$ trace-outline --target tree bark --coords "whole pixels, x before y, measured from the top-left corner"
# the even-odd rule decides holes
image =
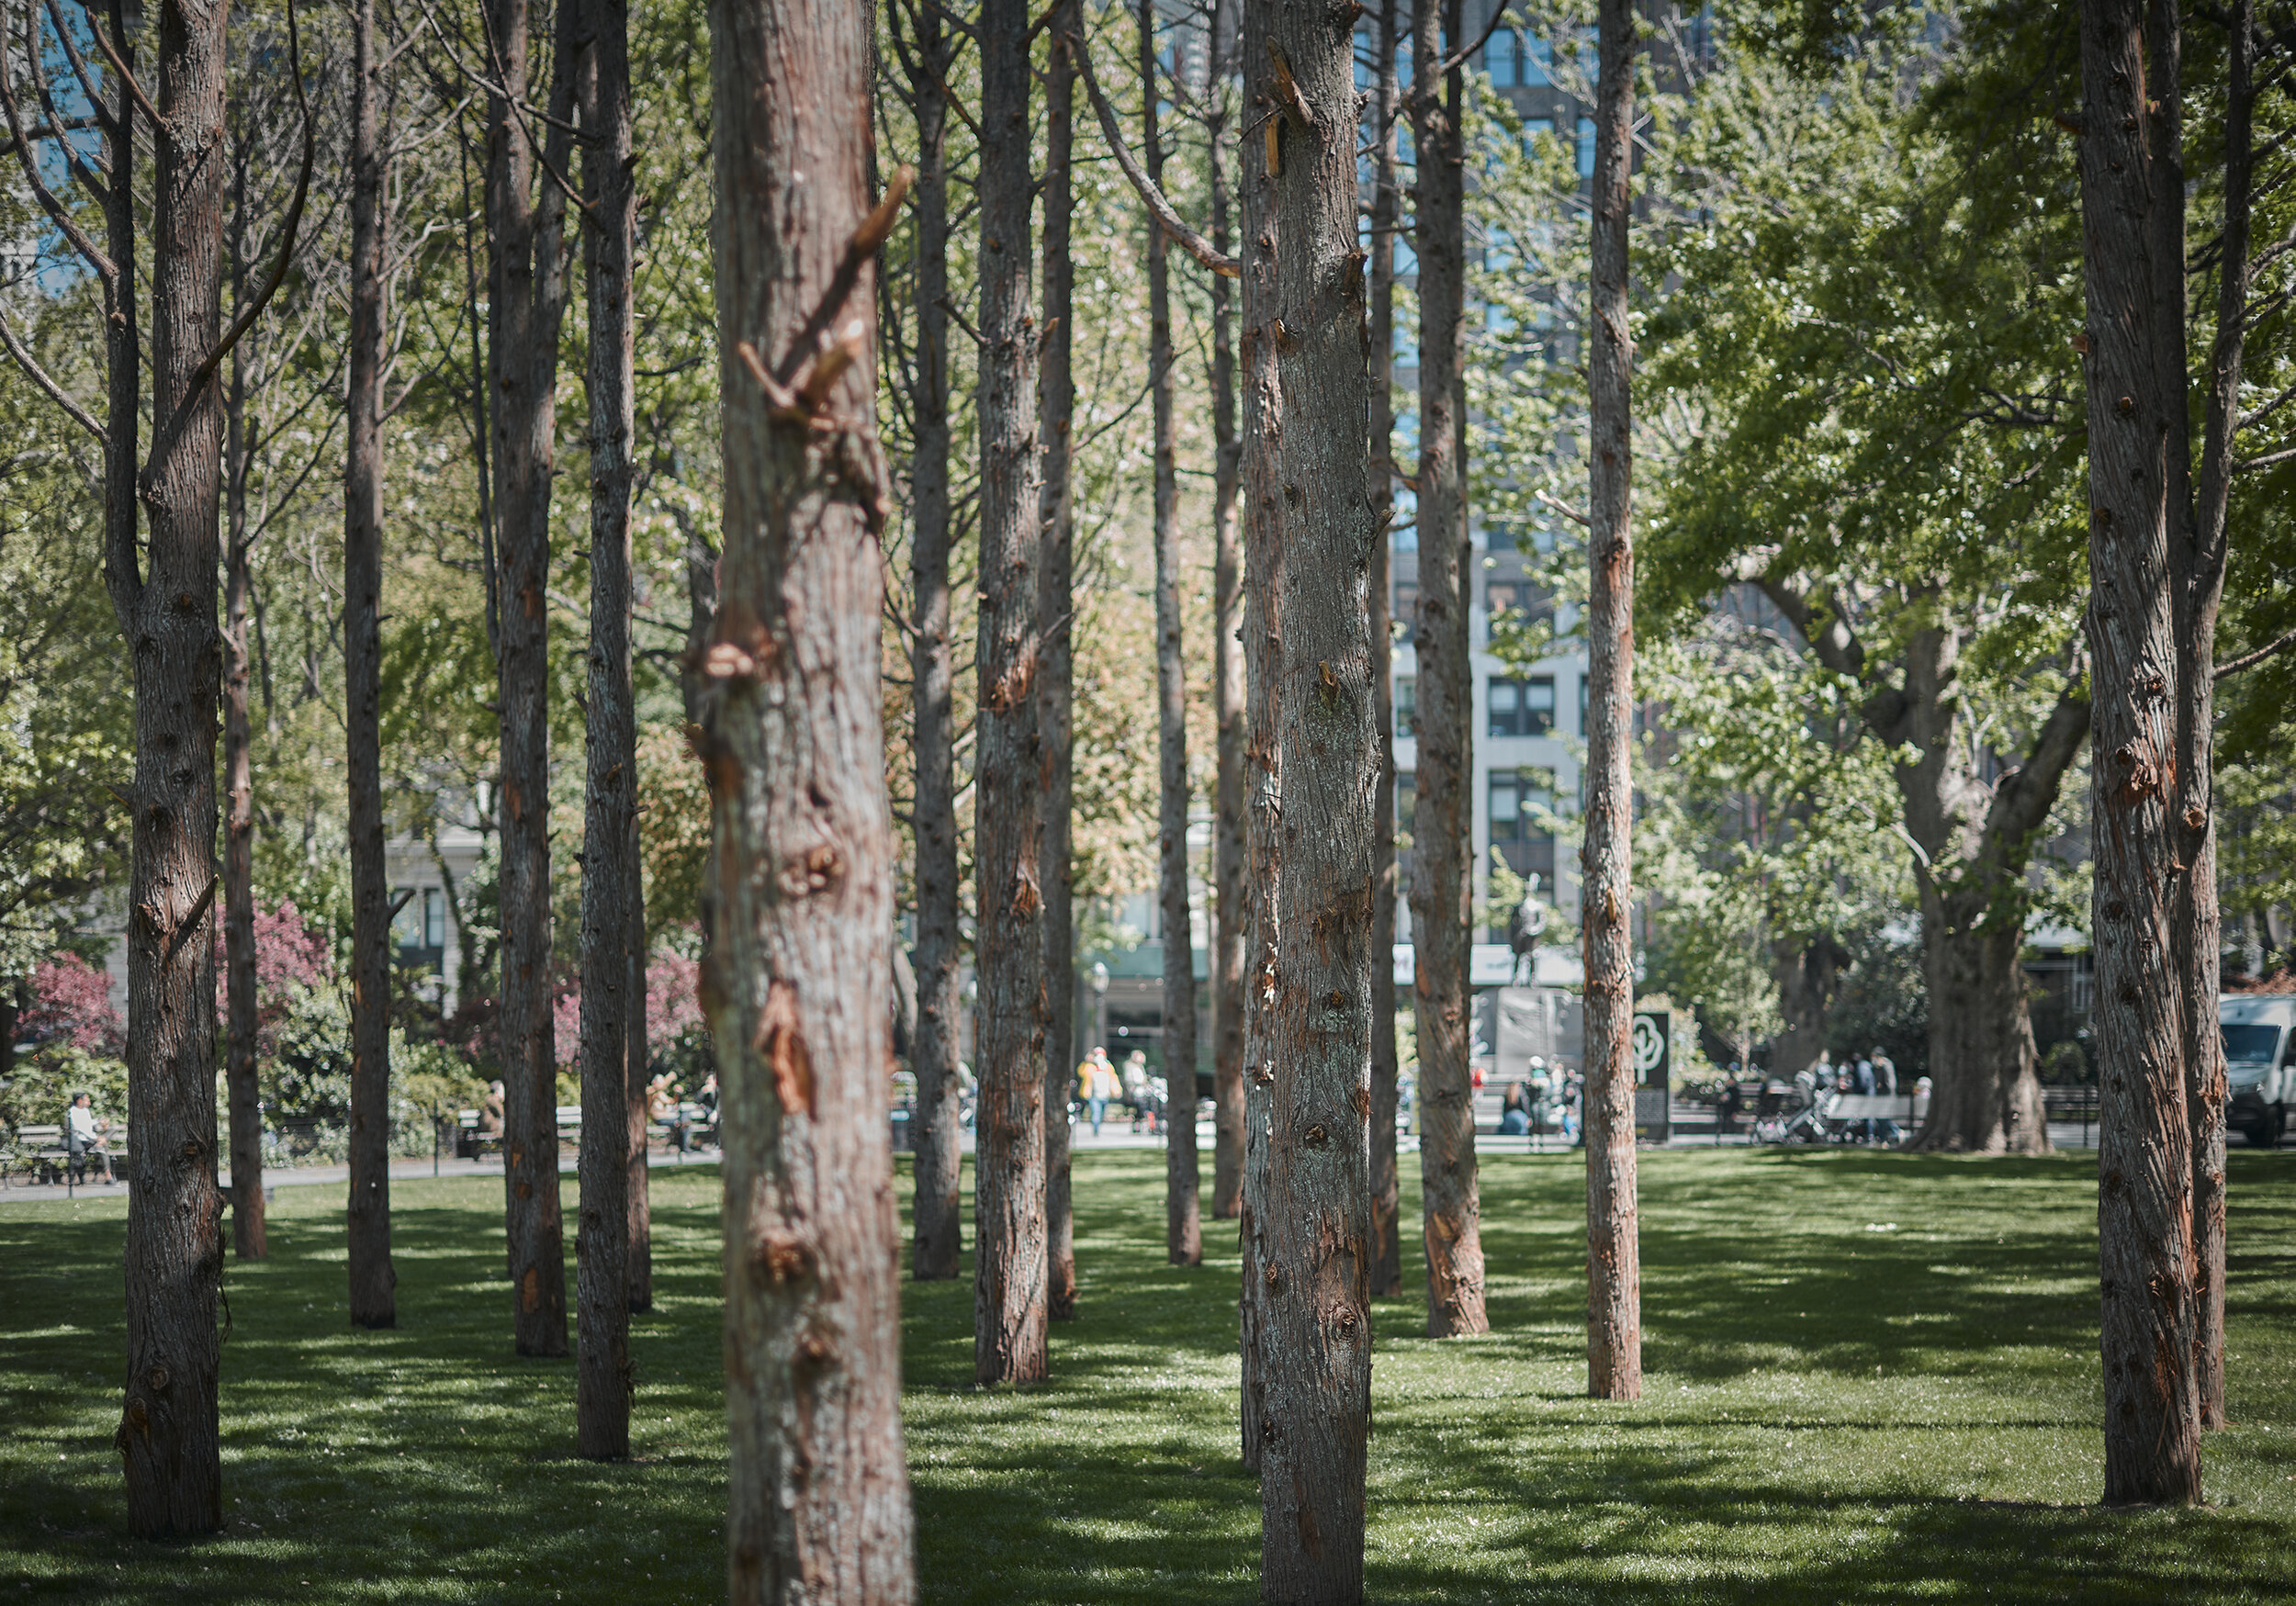
[[[2222,924],[2212,824],[2214,639],[2227,555],[2226,518],[2238,416],[2250,277],[2249,245],[2253,205],[2254,0],[2234,6],[2227,35],[2223,232],[2201,458],[2185,531],[2170,550],[2176,573],[2178,677],[2176,822],[2178,855],[2189,870],[2175,885],[2175,960],[2187,997],[2182,1043],[2186,1064],[2188,1120],[2192,1132],[2197,1400],[2202,1430],[2224,1426],[2225,1124],[2226,1076],[2219,1012]],[[2177,207],[2174,230],[2161,244],[2183,256],[2182,209]],[[2177,28],[2174,7],[2155,6],[2155,32]],[[2177,357],[2181,378],[2184,321],[2178,303]],[[2181,86],[2163,116],[2182,118]]]
[[[915,193],[917,360],[912,399],[911,583],[915,612],[911,656],[914,713],[917,935],[914,960],[918,996],[918,1028],[911,1060],[917,1087],[912,1275],[919,1281],[953,1279],[961,1268],[961,1136],[958,1079],[960,887],[953,759],[948,314],[947,77],[960,42],[933,5],[914,7],[914,105],[919,136],[919,174]]]
[[[1034,480],[1039,445],[1032,405],[1036,330],[1030,308],[1030,17],[1024,0],[984,0],[977,28],[981,59],[981,347],[978,405],[982,483],[975,816],[978,1107],[975,1173],[975,1360],[980,1383],[1040,1381],[1047,1372],[1044,1151],[1044,1054],[1048,1020],[1042,935],[1037,678],[1041,668],[1038,593],[1041,545]]]
[[[726,474],[724,587],[705,657],[705,760],[713,774],[714,937],[705,999],[721,1070],[725,1177],[726,1371],[729,1423],[728,1599],[737,1606],[771,1600],[907,1601],[915,1599],[914,1532],[901,1430],[896,1213],[885,1108],[892,1052],[887,937],[893,915],[892,837],[880,717],[881,532],[887,477],[874,421],[874,240],[865,235],[872,49],[866,11],[781,0],[715,0],[711,8],[716,191],[715,267]],[[743,354],[799,395],[794,408],[776,408]]]
[[[151,348],[153,451],[139,477],[134,456],[135,369],[113,347],[111,431],[110,495],[107,574],[136,668],[134,815],[128,953],[129,1193],[125,1258],[127,1389],[116,1445],[123,1455],[129,1531],[142,1539],[209,1533],[220,1527],[218,1309],[221,1261],[215,1139],[213,915],[221,645],[215,606],[223,417],[219,390],[201,370],[220,338],[227,11],[166,5],[158,13],[155,95],[169,121],[154,132]],[[109,181],[129,218],[112,219],[122,292],[133,273],[131,163],[115,137]],[[148,526],[144,561],[137,561],[135,500],[140,489]],[[116,42],[129,64],[120,11],[111,14]],[[133,118],[124,93],[115,112],[123,133]]]
[[[1242,599],[1245,701],[1242,786],[1250,793],[1244,814],[1247,895],[1244,1031],[1244,1133],[1240,1219],[1241,1456],[1248,1471],[1264,1472],[1263,1445],[1274,1429],[1265,1353],[1271,1210],[1268,1139],[1276,1049],[1274,997],[1284,839],[1279,814],[1280,771],[1276,733],[1281,668],[1284,559],[1280,501],[1283,403],[1274,326],[1280,313],[1273,185],[1265,140],[1246,138],[1239,142],[1245,241],[1240,275],[1244,399],[1243,458],[1248,533]],[[1266,25],[1247,11],[1243,23],[1247,77],[1246,107],[1265,107]]]
[[[632,1059],[644,1061],[644,1037],[631,1035],[632,983],[643,1000],[642,959],[633,964],[631,888],[636,819],[636,765],[630,632],[632,581],[630,512],[635,384],[631,280],[635,217],[626,0],[584,0],[584,45],[578,80],[587,294],[591,587],[586,720],[586,802],[582,888],[580,1063],[582,1122],[578,1276],[577,1437],[580,1454],[594,1459],[622,1459],[629,1454],[628,1259]]]
[[[1212,1216],[1225,1220],[1242,1210],[1245,1110],[1244,1074],[1244,970],[1252,918],[1245,873],[1244,767],[1244,702],[1243,576],[1238,501],[1242,445],[1237,431],[1232,293],[1228,278],[1215,274],[1210,280],[1212,350],[1210,377],[1214,430],[1214,701],[1216,736],[1214,820],[1214,920],[1207,975],[1212,991],[1215,1129]],[[1206,128],[1212,245],[1222,256],[1233,254],[1229,135],[1233,111],[1231,85],[1236,68],[1237,6],[1234,0],[1218,0],[1213,8]]]
[[[2171,812],[2179,665],[2171,547],[2171,440],[2181,440],[2186,404],[2181,374],[2171,390],[2158,359],[2158,275],[2181,275],[2182,263],[2156,260],[2154,208],[2181,204],[2173,164],[2162,163],[2147,81],[2144,6],[2137,0],[2085,0],[2080,18],[2084,111],[2079,165],[2084,216],[2092,602],[2088,624],[2095,704],[2091,801],[2094,864],[2095,1039],[2099,1073],[2099,1229],[2107,1504],[2196,1503],[2202,1496],[2196,1369],[2198,1304],[2193,1252],[2193,1160],[2182,1037],[2183,982],[2173,965],[2173,880],[2180,872]]]
[[[264,1259],[267,1247],[257,1039],[259,1029],[253,929],[253,857],[254,821],[253,803],[249,618],[252,581],[247,489],[257,437],[248,417],[246,353],[236,347],[230,359],[225,448],[225,612],[223,679],[225,822],[223,876],[226,1017],[226,1081],[234,1252],[240,1259]],[[246,168],[253,136],[243,129],[234,153],[231,271],[234,315],[252,291],[247,260]]]
[[[1589,1388],[1593,1398],[1633,1401],[1642,1391],[1638,1187],[1632,1054],[1633,959],[1630,925],[1634,569],[1631,522],[1631,348],[1628,343],[1628,266],[1635,12],[1631,0],[1602,0],[1598,14],[1600,68],[1594,134],[1591,319],[1587,332],[1590,370],[1590,518],[1589,677],[1581,908],[1584,951],[1584,1106],[1589,1267]]]
[[[1038,682],[1041,830],[1038,871],[1044,901],[1043,927],[1047,1035],[1044,1061],[1044,1113],[1048,1318],[1073,1319],[1076,1299],[1068,1106],[1075,1047],[1075,963],[1071,853],[1073,777],[1073,522],[1071,435],[1075,394],[1072,369],[1074,277],[1070,241],[1074,200],[1073,174],[1075,51],[1085,49],[1079,11],[1072,0],[1052,24],[1047,74],[1047,163],[1043,197],[1043,329],[1040,350],[1039,400],[1042,473],[1039,518],[1042,550],[1037,601],[1042,658]]]
[[[1435,1337],[1487,1331],[1469,1039],[1468,970],[1472,877],[1472,688],[1468,639],[1468,532],[1457,412],[1464,352],[1464,214],[1461,74],[1440,73],[1447,40],[1461,38],[1458,0],[1420,0],[1414,16],[1412,113],[1417,160],[1416,224],[1420,320],[1419,595],[1416,633],[1418,733],[1413,872],[1412,879],[1424,1238],[1428,1280],[1427,1333]]]
[[[1810,1066],[1826,1048],[1830,1010],[1851,957],[1829,934],[1795,933],[1778,937],[1772,941],[1773,968],[1778,987],[1782,1028],[1773,1041],[1772,1075],[1790,1079]]]
[[[1275,646],[1275,787],[1266,801],[1286,848],[1274,892],[1277,944],[1269,988],[1265,1201],[1255,1228],[1261,1240],[1262,1599],[1350,1601],[1362,1597],[1369,1384],[1371,916],[1377,703],[1367,588],[1375,527],[1363,460],[1367,399],[1363,255],[1357,245],[1356,164],[1357,118],[1350,30],[1329,17],[1255,0],[1246,6],[1244,58],[1267,101],[1259,180],[1247,187],[1247,288],[1266,320],[1252,334],[1271,351],[1281,414],[1272,443],[1282,558],[1280,642]]]
[[[635,1315],[653,1308],[650,1245],[650,1184],[648,1160],[649,1105],[649,1027],[647,972],[650,949],[646,907],[642,858],[637,839],[637,804],[632,811],[630,844],[624,859],[627,880],[625,926],[628,964],[625,1023],[625,1287],[626,1310]],[[633,801],[644,789],[633,749]]]
[[[350,1320],[359,1327],[395,1326],[395,1272],[390,1251],[389,1138],[390,898],[386,862],[380,752],[380,606],[383,502],[383,382],[388,307],[384,131],[373,0],[355,0],[352,9],[350,318],[344,469],[344,642],[349,853],[353,882],[352,1043],[347,1225]]]
[[[1374,822],[1370,1169],[1373,1219],[1373,1260],[1369,1287],[1375,1298],[1401,1292],[1398,1142],[1399,1071],[1392,967],[1398,893],[1395,844],[1395,764],[1390,555],[1393,501],[1390,471],[1393,430],[1394,250],[1400,210],[1396,132],[1401,107],[1397,59],[1401,0],[1381,0],[1371,114],[1376,156],[1370,237],[1369,462],[1372,504],[1383,524],[1374,542],[1368,587],[1379,756],[1379,783]]]
[[[565,1276],[558,1175],[552,1017],[552,965],[547,753],[549,522],[555,445],[555,388],[558,332],[564,307],[563,196],[547,174],[538,175],[527,135],[541,120],[490,93],[486,198],[491,237],[490,378],[500,539],[499,672],[501,751],[500,894],[503,971],[498,1036],[505,1086],[506,1215],[517,1353],[560,1356],[567,1352]],[[529,0],[486,0],[497,87],[522,103],[529,97]],[[556,61],[541,161],[557,174],[567,174],[572,94],[570,51],[579,6],[568,3],[557,16]]]
[[[1188,893],[1187,828],[1190,798],[1186,742],[1187,684],[1181,621],[1181,584],[1176,478],[1176,424],[1166,239],[1161,226],[1150,217],[1146,260],[1150,310],[1150,381],[1154,423],[1154,536],[1159,725],[1159,905],[1163,936],[1160,1048],[1166,1084],[1166,1178],[1167,1257],[1174,1265],[1200,1264],[1202,1252],[1195,1110],[1196,1017]],[[1138,61],[1142,94],[1142,163],[1152,182],[1161,187],[1164,160],[1157,111],[1159,93],[1155,55],[1156,0],[1141,0],[1138,11]]]

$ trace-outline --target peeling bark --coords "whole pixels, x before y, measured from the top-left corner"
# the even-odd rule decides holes
[[[1468,639],[1469,540],[1458,410],[1464,355],[1464,203],[1462,80],[1458,69],[1440,76],[1446,40],[1461,39],[1458,0],[1420,0],[1414,17],[1412,116],[1417,159],[1416,224],[1420,323],[1419,596],[1416,623],[1417,746],[1413,872],[1411,879],[1424,1248],[1428,1287],[1427,1331],[1433,1338],[1487,1331],[1470,1068],[1468,978],[1473,878],[1472,684]]]
[[[1591,315],[1587,336],[1590,373],[1589,676],[1581,894],[1584,971],[1584,1121],[1587,1196],[1589,1392],[1594,1398],[1634,1401],[1642,1392],[1638,1186],[1632,1057],[1633,958],[1629,913],[1633,893],[1631,861],[1634,570],[1631,520],[1631,352],[1627,333],[1635,11],[1630,0],[1603,0],[1599,9],[1600,67],[1594,134]]]
[[[716,194],[715,272],[726,474],[724,585],[705,662],[705,758],[713,774],[713,933],[704,997],[721,1072],[724,1140],[728,1599],[737,1606],[793,1600],[906,1602],[915,1599],[914,1533],[900,1417],[897,1227],[885,1100],[892,1059],[891,973],[884,950],[893,914],[892,831],[881,724],[880,633],[885,466],[874,418],[874,245],[856,245],[868,207],[870,39],[865,12],[780,0],[715,0],[711,7]],[[794,387],[820,374],[817,406],[775,409],[743,354]],[[851,358],[839,373],[821,369],[832,350]]]
[[[1048,1021],[1041,877],[1041,746],[1035,683],[1041,668],[1038,592],[1041,547],[1035,480],[1039,445],[1032,400],[1037,328],[1030,313],[1029,11],[1023,0],[985,0],[978,22],[981,61],[981,352],[978,398],[981,484],[975,824],[978,1107],[975,1174],[975,1376],[982,1384],[1035,1382],[1047,1375],[1047,1281],[1044,1174],[1044,1052]]]
[[[1267,118],[1246,163],[1246,316],[1255,379],[1265,375],[1281,410],[1261,421],[1255,471],[1273,471],[1267,516],[1281,548],[1279,637],[1255,649],[1273,676],[1262,683],[1273,713],[1273,773],[1259,805],[1281,848],[1281,875],[1260,884],[1274,911],[1275,964],[1259,978],[1270,1081],[1258,1101],[1266,1113],[1261,1197],[1251,1202],[1257,1293],[1263,1600],[1345,1601],[1361,1599],[1370,1370],[1370,947],[1377,707],[1367,590],[1376,525],[1364,464],[1367,327],[1356,219],[1356,111],[1350,31],[1331,17],[1253,0],[1245,6],[1244,62]]]

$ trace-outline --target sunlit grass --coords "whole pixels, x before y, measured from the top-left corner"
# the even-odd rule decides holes
[[[1368,1571],[1374,1599],[1425,1601],[2268,1600],[2296,1592],[2296,1155],[2234,1155],[2230,1430],[2210,1441],[2207,1511],[2101,1514],[2092,1159],[1970,1162],[1882,1154],[1721,1151],[1643,1157],[1647,1398],[1632,1407],[1582,1399],[1582,1177],[1574,1155],[1487,1157],[1482,1176],[1493,1334],[1433,1343],[1412,1298],[1383,1302],[1378,1316]],[[398,1183],[394,1192],[400,1328],[374,1335],[346,1326],[338,1190],[280,1189],[268,1263],[228,1264],[232,1326],[224,1354],[227,1533],[193,1545],[149,1546],[124,1538],[112,1435],[121,1361],[118,1199],[0,1207],[0,1600],[696,1602],[722,1598],[723,1466],[715,1174],[656,1172],[658,1312],[636,1323],[635,1463],[603,1467],[573,1459],[571,1366],[511,1356],[497,1180]],[[1102,1151],[1077,1159],[1081,1313],[1054,1333],[1054,1381],[1025,1394],[972,1389],[970,1279],[905,1289],[910,1447],[928,1598],[978,1602],[1247,1600],[1255,1595],[1258,1499],[1233,1447],[1235,1251],[1226,1225],[1209,1222],[1203,1268],[1163,1265],[1161,1155]]]

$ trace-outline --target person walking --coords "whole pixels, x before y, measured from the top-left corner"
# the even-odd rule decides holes
[[[1120,1086],[1103,1050],[1096,1048],[1087,1061],[1085,1077],[1080,1092],[1085,1100],[1095,1138],[1100,1135],[1108,1102],[1120,1094]]]
[[[1875,1044],[1870,1056],[1874,1090],[1879,1095],[1894,1098],[1898,1095],[1896,1068],[1881,1045]],[[1894,1145],[1902,1140],[1902,1131],[1894,1118],[1886,1118],[1879,1124],[1881,1141]]]

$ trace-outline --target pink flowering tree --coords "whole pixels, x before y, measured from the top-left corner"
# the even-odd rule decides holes
[[[705,1028],[698,1001],[699,962],[670,951],[660,951],[649,960],[647,971],[647,1035],[649,1058],[688,1042]],[[580,982],[568,980],[554,996],[552,1019],[555,1064],[562,1070],[574,1070],[579,1064],[580,1009]]]
[[[108,973],[73,953],[62,952],[36,967],[30,980],[31,1005],[19,1019],[17,1030],[24,1039],[34,1041],[61,1041],[89,1053],[115,1056],[124,1044],[124,1022],[111,1000]]]
[[[276,1051],[276,1028],[301,997],[333,977],[332,953],[326,936],[308,924],[291,900],[280,903],[268,912],[257,906],[253,921],[257,993],[258,1053],[267,1056]],[[219,929],[216,938],[217,1007],[219,1017],[227,1014],[225,958]]]

